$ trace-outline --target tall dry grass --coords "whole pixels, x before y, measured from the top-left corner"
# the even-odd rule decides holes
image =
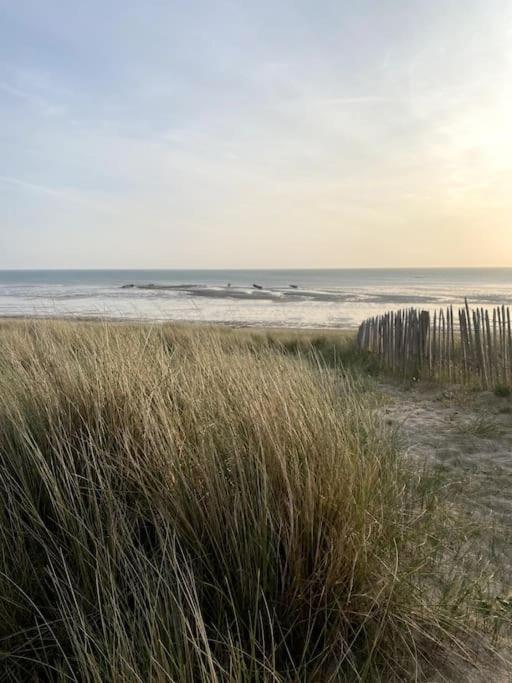
[[[470,595],[444,583],[446,551],[437,495],[401,455],[392,433],[383,428],[371,408],[371,396],[347,373],[325,364],[316,354],[261,337],[184,329],[57,323],[19,323],[0,326],[0,681],[186,681],[415,681],[446,665],[447,658],[470,656],[465,633],[472,616]]]

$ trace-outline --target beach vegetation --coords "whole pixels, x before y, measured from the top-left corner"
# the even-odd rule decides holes
[[[510,397],[512,392],[510,387],[507,384],[497,383],[494,389],[494,393],[497,397],[502,398],[506,398]]]
[[[485,580],[464,573],[466,541],[458,514],[434,476],[406,459],[395,431],[376,415],[370,383],[346,364],[346,342],[318,338],[294,343],[278,335],[187,327],[45,322],[2,323],[0,338],[0,679],[8,681],[252,681],[418,681],[474,661],[493,610],[482,610]]]

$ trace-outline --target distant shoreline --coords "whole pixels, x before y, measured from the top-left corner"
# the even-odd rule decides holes
[[[153,319],[99,316],[75,316],[49,315],[45,316],[21,315],[0,315],[0,324],[8,322],[57,322],[82,323],[132,325],[144,325],[148,326],[157,325],[175,325],[181,327],[216,327],[236,330],[259,331],[287,331],[309,333],[319,332],[336,334],[341,333],[356,333],[358,326],[345,326],[341,327],[327,326],[313,326],[309,327],[303,326],[249,324],[239,321],[204,321],[181,319]]]
[[[156,324],[169,322],[214,325],[242,328],[325,329],[357,329],[362,321],[388,311],[420,306],[430,310],[462,306],[466,297],[472,306],[494,307],[501,304],[512,305],[512,269],[443,269],[303,270],[269,270],[262,271],[251,270],[239,271],[158,271],[152,270],[124,271],[0,271],[0,316],[22,318],[130,321]]]

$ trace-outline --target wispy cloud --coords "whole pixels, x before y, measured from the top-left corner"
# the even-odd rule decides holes
[[[35,93],[20,88],[8,82],[0,81],[0,91],[11,97],[22,101],[35,108],[43,114],[49,116],[62,114],[65,112],[65,108],[61,104],[52,103]]]
[[[51,198],[70,203],[89,209],[110,214],[115,213],[115,207],[106,201],[101,201],[96,198],[88,197],[85,193],[67,188],[59,188],[51,187],[28,181],[24,179],[0,175],[0,183],[9,186],[13,186],[29,192],[45,195]]]

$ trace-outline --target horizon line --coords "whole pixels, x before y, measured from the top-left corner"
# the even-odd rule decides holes
[[[277,271],[354,270],[374,270],[378,271],[389,270],[475,270],[479,269],[498,270],[512,269],[512,264],[500,266],[480,265],[456,266],[331,266],[317,267],[313,266],[301,267],[188,267],[128,267],[8,267],[0,267],[0,272],[65,272],[76,271],[80,272],[137,271],[206,271],[214,272],[219,271]]]

